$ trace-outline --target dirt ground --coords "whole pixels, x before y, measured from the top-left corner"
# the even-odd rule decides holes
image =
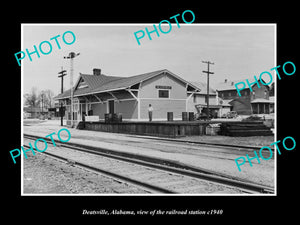
[[[75,167],[42,154],[36,154],[35,156],[29,155],[27,159],[24,159],[23,190],[24,194],[100,194],[110,194],[127,193],[131,194],[140,193],[144,193],[144,191],[137,188],[114,180],[86,170]]]

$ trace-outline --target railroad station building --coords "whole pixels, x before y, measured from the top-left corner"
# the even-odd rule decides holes
[[[166,69],[156,71],[128,77],[109,76],[102,74],[100,69],[93,69],[93,74],[80,74],[80,75],[74,86],[73,99],[74,108],[73,113],[74,120],[78,122],[82,120],[83,113],[87,114],[86,121],[95,121],[104,120],[106,113],[121,113],[124,120],[143,121],[148,120],[148,107],[150,103],[153,108],[153,120],[167,120],[167,112],[173,112],[173,120],[182,120],[182,112],[186,112],[195,108],[194,95],[201,92],[201,88],[183,79],[179,76]],[[71,116],[70,111],[70,96],[71,92],[70,89],[55,97],[60,102],[66,107],[65,119],[70,120]]]

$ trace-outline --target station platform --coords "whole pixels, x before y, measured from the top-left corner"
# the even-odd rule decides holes
[[[115,133],[119,133],[140,135],[144,135],[162,137],[169,137],[174,138],[186,136],[212,135],[216,135],[217,133],[230,136],[272,136],[273,134],[269,127],[265,126],[264,121],[212,121],[159,121],[147,122],[137,121],[133,122],[129,121],[116,122],[108,123],[104,121],[90,122],[79,122],[76,128],[81,129],[99,131]]]
[[[81,121],[76,128],[81,129],[100,131],[116,133],[134,134],[141,135],[146,135],[162,137],[177,137],[197,135],[205,135],[205,130],[208,124],[216,122],[204,121],[154,121],[150,122],[136,121],[133,122],[129,121],[116,122],[112,123],[107,123],[103,121],[95,122],[85,122],[85,124]]]

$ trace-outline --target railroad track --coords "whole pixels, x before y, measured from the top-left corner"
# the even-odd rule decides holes
[[[209,142],[195,141],[185,140],[170,138],[161,137],[143,136],[133,136],[136,138],[141,138],[146,139],[163,141],[175,143],[190,144],[200,146],[211,146],[215,147],[224,148],[232,150],[242,150],[246,152],[253,152],[254,150],[259,151],[263,146],[260,147],[258,146],[243,145],[231,144],[217,143]],[[263,153],[267,152],[266,156],[267,155],[269,154],[267,150],[262,152]],[[274,153],[274,149],[271,148],[271,149]]]
[[[146,136],[134,136],[135,138],[139,138],[157,140],[166,141],[170,142],[185,143],[193,144],[198,145],[203,145],[220,147],[235,148],[239,149],[254,150],[260,150],[261,147],[255,146],[238,145],[230,144],[225,144],[208,142],[194,141],[187,140],[183,140],[171,138],[158,137]]]
[[[64,161],[113,178],[127,183],[135,185],[152,193],[194,193],[201,194],[201,190],[213,193],[251,193],[255,194],[262,193],[274,193],[273,188],[240,180],[235,180],[222,174],[215,173],[211,171],[198,169],[181,164],[177,162],[147,157],[143,157],[127,153],[122,153],[105,149],[71,143],[62,143],[56,142],[57,147],[53,147],[49,150],[51,144],[48,145],[48,149],[44,153]],[[25,139],[34,140],[38,138],[43,138],[52,144],[51,140],[44,137],[24,134]]]

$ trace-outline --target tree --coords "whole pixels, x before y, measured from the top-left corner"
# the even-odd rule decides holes
[[[52,108],[54,105],[54,98],[53,100],[54,96],[54,92],[52,90],[48,89],[44,91],[45,97],[45,102],[48,108]]]
[[[32,87],[31,90],[32,91],[28,94],[24,94],[25,102],[24,100],[24,105],[28,105],[32,108],[37,106],[38,104],[38,100],[37,89],[36,87]]]
[[[36,87],[32,87],[31,92],[23,95],[25,100],[24,102],[24,106],[30,106],[32,112],[37,109],[36,108],[40,107],[40,111],[42,112],[46,112],[48,108],[50,108],[54,106],[54,102],[53,97],[54,99],[54,93],[50,89],[44,90],[38,92]]]

